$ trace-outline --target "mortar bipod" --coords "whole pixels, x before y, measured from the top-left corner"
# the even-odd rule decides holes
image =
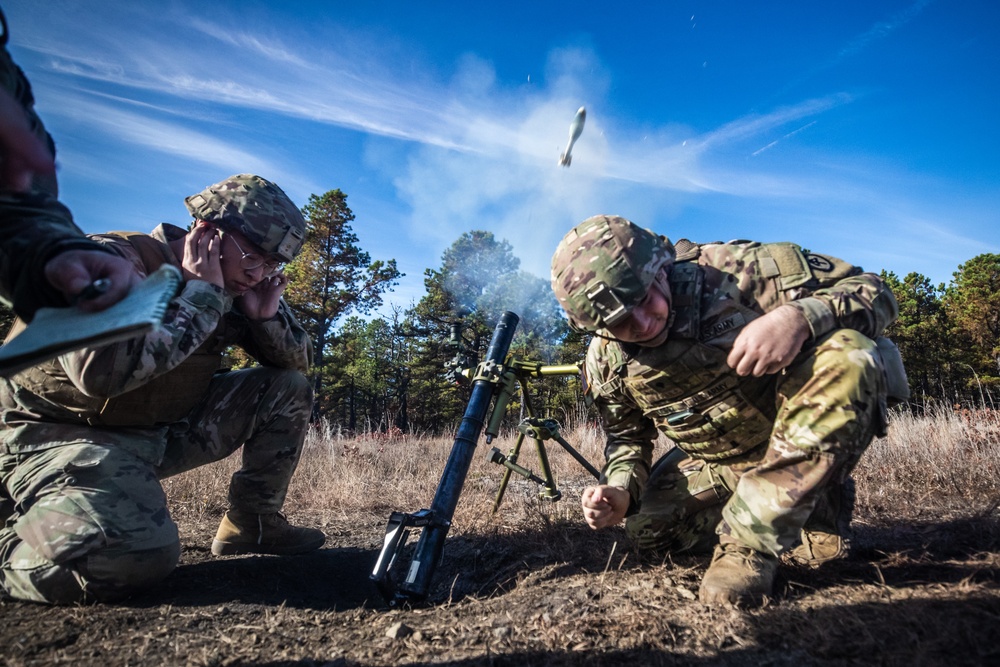
[[[538,498],[556,503],[562,496],[552,473],[544,442],[550,439],[554,440],[598,480],[600,476],[600,472],[560,435],[558,421],[551,419],[526,418],[518,426],[518,435],[513,446],[505,457],[495,446],[489,453],[489,461],[501,465],[505,468],[493,506],[493,513],[496,513],[503,498],[512,473],[516,473],[542,487]],[[526,436],[531,438],[535,446],[542,477],[517,463],[522,444]]]

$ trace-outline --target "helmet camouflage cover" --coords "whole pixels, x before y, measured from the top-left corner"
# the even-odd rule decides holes
[[[552,257],[551,282],[555,294],[574,328],[592,332],[618,324],[626,319],[632,310],[646,295],[661,268],[668,267],[673,263],[675,252],[670,241],[621,217],[601,215],[588,218],[565,235]]]
[[[184,204],[195,219],[216,223],[224,229],[229,228],[240,232],[260,248],[286,262],[295,258],[304,242],[306,224],[303,215],[295,205],[277,185],[259,176],[248,174],[238,174],[210,186],[200,193],[187,197]]]

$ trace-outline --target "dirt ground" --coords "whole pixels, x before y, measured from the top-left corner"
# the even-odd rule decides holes
[[[470,534],[452,531],[426,607],[390,610],[368,580],[387,517],[371,515],[349,521],[324,515],[296,514],[296,522],[324,527],[330,537],[325,548],[309,556],[213,558],[208,550],[216,519],[178,516],[184,545],[181,565],[161,587],[121,604],[60,608],[7,601],[0,602],[0,665],[319,665],[908,665],[1000,665],[1000,516],[995,510],[986,515],[886,523],[858,518],[851,557],[815,571],[782,567],[774,600],[757,610],[714,609],[700,605],[695,596],[708,558],[692,557],[665,561],[639,557],[614,530],[595,535],[577,521],[557,520],[514,533]]]

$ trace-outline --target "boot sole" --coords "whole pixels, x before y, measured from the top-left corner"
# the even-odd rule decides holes
[[[325,542],[325,538],[292,548],[283,548],[266,545],[232,543],[217,540],[213,540],[211,551],[213,555],[219,556],[255,554],[266,555],[299,555],[312,552],[322,547]]]

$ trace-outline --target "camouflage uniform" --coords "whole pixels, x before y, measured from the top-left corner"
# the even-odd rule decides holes
[[[64,297],[44,278],[44,267],[48,260],[60,252],[73,249],[102,250],[100,245],[86,238],[74,223],[70,211],[57,200],[57,183],[54,176],[35,177],[29,193],[0,192],[0,299],[11,305],[20,317],[29,320],[38,307],[46,305],[65,305]],[[55,155],[55,145],[34,110],[34,101],[30,84],[19,67],[15,64],[6,48],[8,37],[5,20],[2,20],[3,33],[0,37],[0,88],[21,104],[31,128]],[[4,160],[3,149],[0,145],[0,164]]]
[[[178,530],[169,516],[161,479],[225,457],[242,446],[242,467],[232,478],[228,497],[233,509],[266,515],[280,510],[302,446],[312,404],[311,387],[303,374],[311,363],[311,342],[282,300],[277,315],[269,321],[250,321],[233,307],[233,299],[222,289],[202,280],[189,280],[171,302],[162,328],[139,338],[69,354],[14,376],[0,385],[0,482],[15,504],[15,511],[0,532],[0,581],[8,593],[21,599],[60,603],[89,599],[111,600],[162,579],[175,567],[179,554]],[[165,262],[181,265],[166,242],[185,235],[181,228],[161,224],[151,235],[115,233],[95,238],[133,262],[143,275]],[[224,348],[237,343],[264,365],[246,370],[219,372]]]
[[[639,547],[677,551],[710,549],[720,537],[773,557],[790,548],[811,526],[835,532],[850,518],[851,500],[849,474],[872,438],[886,427],[886,382],[882,357],[874,341],[899,313],[894,297],[878,277],[835,258],[802,250],[792,243],[731,242],[687,246],[677,260],[638,256],[629,272],[639,280],[621,290],[591,290],[588,295],[597,310],[591,315],[612,325],[624,319],[616,306],[635,302],[653,281],[648,268],[666,267],[672,301],[667,340],[655,348],[623,343],[598,330],[590,345],[585,366],[588,394],[597,406],[608,438],[601,483],[627,488],[632,500],[625,529]],[[809,324],[812,337],[785,371],[761,377],[739,376],[725,361],[744,325],[785,303],[797,309]],[[559,285],[594,284],[594,267],[610,246],[607,236],[576,245],[578,254],[558,271],[553,259],[553,284],[571,318],[580,308]],[[661,432],[677,445],[651,468],[654,443]],[[668,239],[660,237],[664,249],[675,252]]]

